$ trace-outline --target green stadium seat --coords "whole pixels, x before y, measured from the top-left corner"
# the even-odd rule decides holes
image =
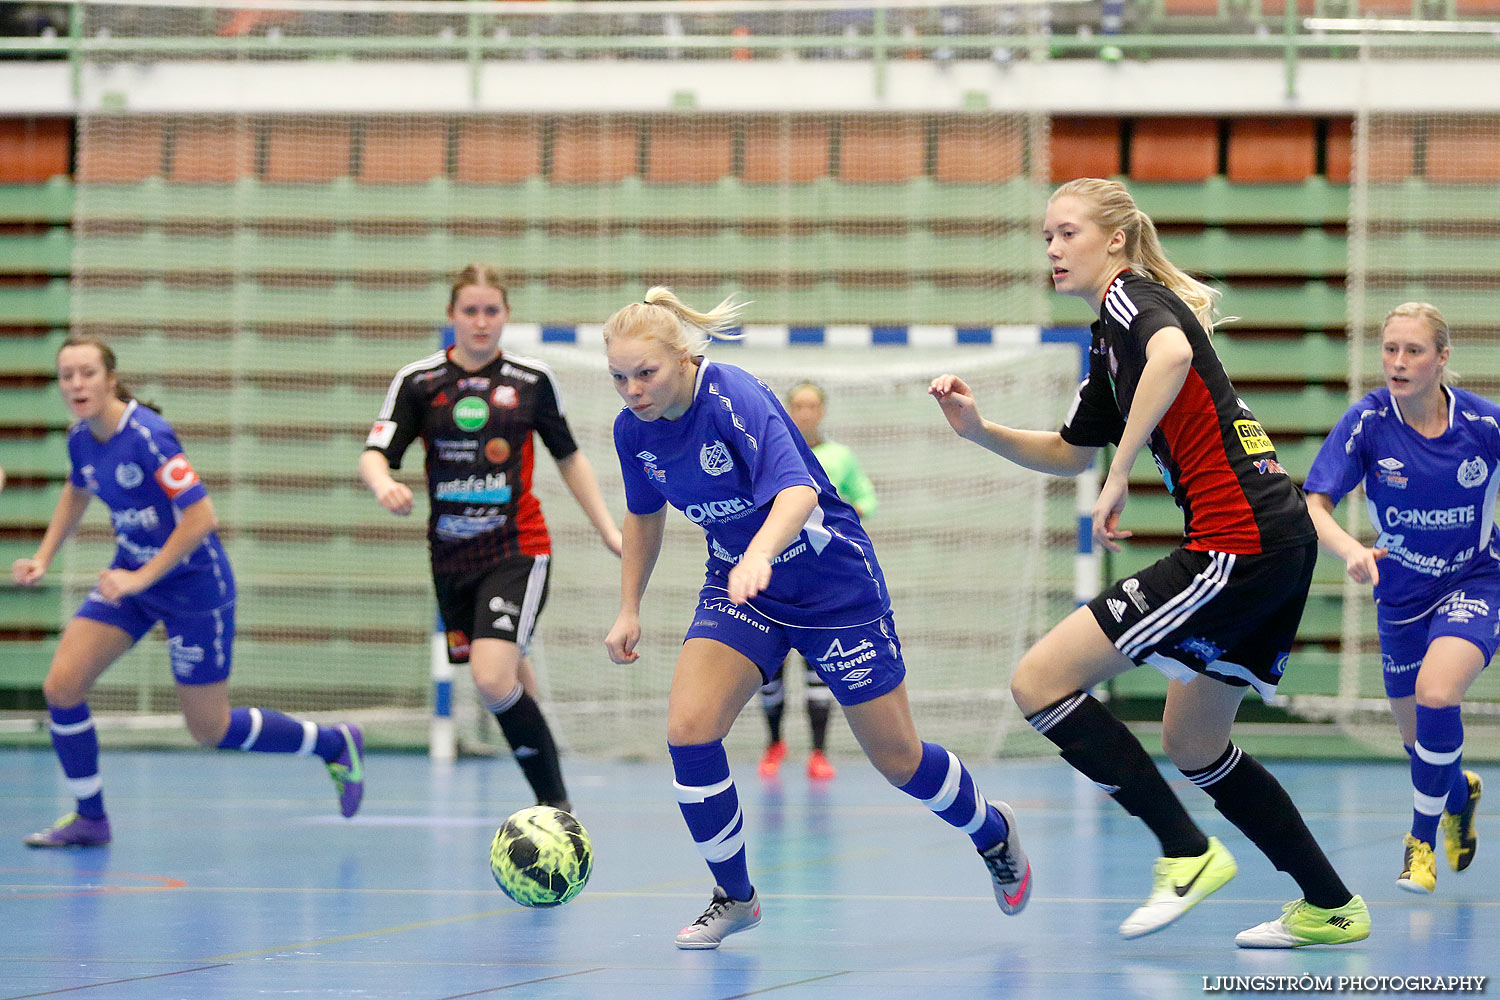
[[[36,223],[67,224],[72,218],[74,194],[71,179],[61,175],[43,183],[29,184],[0,184],[0,223]]]
[[[69,419],[54,385],[17,387],[7,386],[0,393],[0,428],[65,428]]]
[[[68,280],[64,278],[55,278],[42,283],[15,285],[0,285],[0,326],[54,327],[66,325],[69,321],[71,295]]]
[[[44,336],[6,337],[0,338],[0,376],[52,376],[55,372],[56,354],[68,332],[59,328]]]
[[[66,444],[67,431],[54,430],[37,437],[0,437],[0,468],[4,469],[8,477],[35,477],[62,478],[68,470],[68,460]],[[0,566],[8,565],[15,559],[13,555],[8,561],[0,559]],[[4,503],[3,494],[0,494],[0,504]]]
[[[0,235],[0,275],[41,275],[64,276],[70,273],[73,241],[69,230],[63,227],[53,227],[35,235]]]

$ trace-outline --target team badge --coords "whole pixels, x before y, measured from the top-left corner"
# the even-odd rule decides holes
[[[519,400],[518,394],[514,386],[500,385],[495,388],[490,397],[492,405],[504,409],[511,409],[517,407]]]
[[[133,489],[141,484],[144,479],[143,471],[138,464],[132,462],[119,465],[115,470],[115,479],[119,486],[125,489]],[[1462,471],[1459,478],[1462,482]]]
[[[735,466],[727,448],[721,440],[716,440],[710,444],[704,444],[700,450],[700,464],[703,470],[711,476],[718,477],[728,472]]]
[[[1462,462],[1457,471],[1457,480],[1460,485],[1466,488],[1476,487],[1484,483],[1488,477],[1488,468],[1482,457],[1476,456],[1475,458]]]

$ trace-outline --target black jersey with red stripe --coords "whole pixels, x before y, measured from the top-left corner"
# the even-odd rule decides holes
[[[1099,320],[1092,325],[1089,372],[1061,432],[1063,439],[1076,446],[1093,447],[1119,443],[1146,360],[1146,344],[1157,331],[1173,326],[1183,331],[1193,351],[1192,363],[1184,385],[1149,438],[1148,447],[1176,503],[1184,511],[1186,549],[1255,554],[1303,544],[1316,537],[1303,494],[1277,460],[1270,438],[1231,384],[1206,332],[1188,307],[1175,293],[1161,284],[1126,269],[1107,286]]]
[[[430,505],[428,532],[435,575],[486,571],[508,556],[550,554],[550,539],[540,505],[532,491],[534,431],[558,462],[578,451],[550,372],[540,361],[504,354],[477,371],[466,371],[442,351],[405,366],[394,378],[364,447],[381,452],[395,470],[408,446],[420,435],[426,448],[425,468]]]

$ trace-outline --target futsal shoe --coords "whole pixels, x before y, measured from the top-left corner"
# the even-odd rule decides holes
[[[726,936],[753,928],[761,921],[761,909],[757,893],[753,889],[749,901],[732,900],[720,886],[714,886],[712,902],[698,919],[680,931],[675,940],[677,948],[687,950],[700,950],[717,949]]]
[[[1012,809],[1005,802],[995,802],[995,806],[1008,826],[1007,839],[980,853],[991,878],[995,897],[1002,911],[1009,916],[1017,914],[1026,906],[1032,887],[1032,873],[1028,858],[1021,845]]]
[[[781,765],[787,753],[787,749],[784,741],[777,740],[768,745],[759,763],[758,771],[762,778],[773,778],[778,775]]]
[[[1370,913],[1362,897],[1356,895],[1341,907],[1329,909],[1314,906],[1302,899],[1286,904],[1279,919],[1263,923],[1239,933],[1234,941],[1240,948],[1271,949],[1286,949],[1317,945],[1335,945],[1355,942],[1368,938],[1370,931]]]
[[[1432,845],[1416,838],[1409,833],[1404,836],[1403,843],[1404,849],[1403,870],[1397,880],[1398,887],[1414,893],[1431,893],[1435,890],[1436,880],[1435,858]]]
[[[824,781],[833,779],[838,772],[828,759],[823,751],[814,749],[810,755],[807,764],[807,774],[810,779]]]
[[[1237,865],[1231,854],[1217,838],[1209,837],[1209,851],[1196,857],[1174,858],[1159,858],[1155,864],[1152,892],[1146,901],[1126,918],[1118,929],[1122,938],[1131,939],[1155,932],[1167,926],[1232,879],[1237,872]]]
[[[1477,835],[1474,823],[1475,814],[1482,792],[1482,783],[1480,777],[1472,771],[1463,771],[1469,790],[1468,803],[1458,815],[1444,811],[1440,821],[1447,861],[1451,869],[1456,872],[1465,870],[1471,863],[1477,848]]]
[[[23,841],[28,847],[41,848],[90,847],[109,845],[112,838],[108,818],[86,819],[73,813],[60,818],[48,829],[27,835]]]
[[[341,723],[336,728],[344,735],[345,749],[331,762],[326,765],[330,776],[335,784],[341,815],[347,818],[354,816],[359,809],[364,791],[363,759],[362,754],[363,746],[362,729],[353,723]]]

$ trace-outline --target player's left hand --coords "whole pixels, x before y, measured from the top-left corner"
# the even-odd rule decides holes
[[[728,594],[733,603],[742,604],[758,595],[770,582],[772,571],[770,561],[763,554],[747,552],[731,570],[728,576]]]
[[[107,569],[100,572],[97,588],[101,596],[112,601],[136,594],[144,590],[148,585],[138,571],[118,569]]]
[[[1107,477],[1092,511],[1092,535],[1096,544],[1114,552],[1123,551],[1117,541],[1132,537],[1132,531],[1118,529],[1118,524],[1128,499],[1128,479],[1111,474]]]

